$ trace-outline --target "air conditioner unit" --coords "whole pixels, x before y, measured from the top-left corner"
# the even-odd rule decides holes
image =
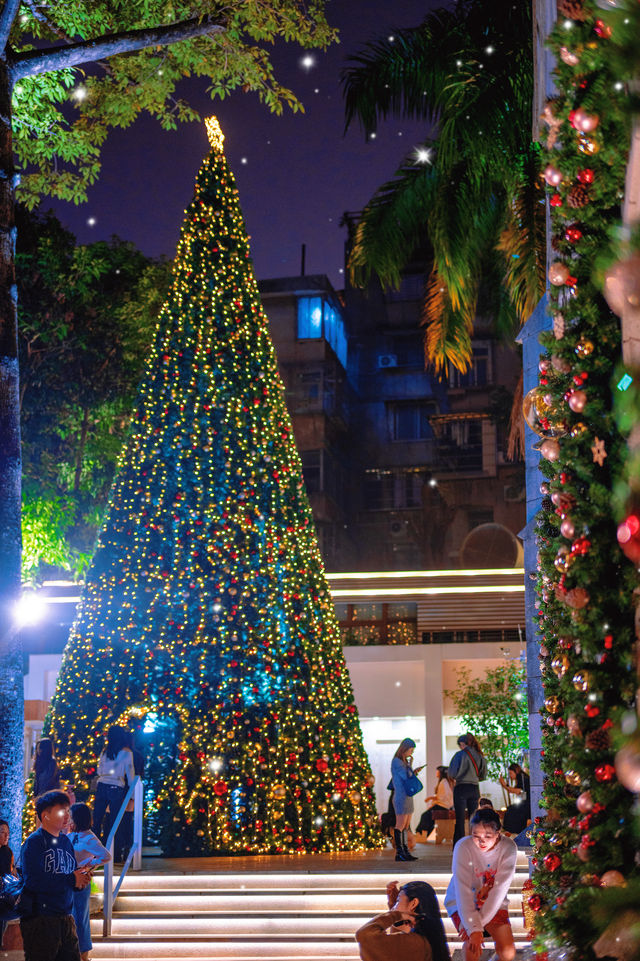
[[[511,485],[505,485],[504,490],[504,501],[508,503],[518,503],[523,502],[526,498],[526,488],[520,484],[515,484]]]
[[[384,354],[382,355],[378,355],[377,361],[377,365],[378,369],[390,368],[398,366],[397,355],[391,354]]]

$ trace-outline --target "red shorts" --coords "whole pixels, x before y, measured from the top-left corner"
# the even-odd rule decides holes
[[[489,922],[485,926],[483,933],[483,937],[489,937],[493,938],[495,929],[501,926],[510,925],[509,915],[507,909],[501,908]],[[454,912],[451,918],[463,942],[469,940],[469,935],[462,924],[458,913]]]

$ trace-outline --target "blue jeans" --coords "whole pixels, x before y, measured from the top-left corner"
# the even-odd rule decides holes
[[[89,884],[83,890],[73,890],[73,903],[72,914],[75,921],[79,945],[79,949],[81,953],[88,952],[92,947],[92,943],[90,933],[90,901],[91,885]]]
[[[127,787],[120,787],[103,783],[99,781],[97,787],[93,816],[93,831],[104,844],[108,836],[112,825],[125,797]],[[110,811],[105,811],[108,806]]]
[[[458,840],[465,836],[465,812],[471,818],[477,807],[480,794],[478,783],[463,782],[455,785],[453,793],[456,820],[453,841],[454,848]]]

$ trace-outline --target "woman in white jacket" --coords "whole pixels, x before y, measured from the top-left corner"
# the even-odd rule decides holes
[[[110,830],[125,797],[128,785],[132,784],[134,777],[133,753],[126,745],[126,731],[122,726],[112,725],[107,731],[107,743],[99,757],[97,772],[98,776],[93,821],[93,831],[104,844],[108,837]]]
[[[516,868],[517,847],[513,840],[500,834],[500,818],[493,809],[479,808],[473,815],[470,822],[470,836],[462,838],[456,845],[453,852],[452,877],[445,896],[445,907],[463,941],[462,961],[479,961],[485,936],[493,939],[498,961],[513,961],[516,951],[508,913],[508,893]]]

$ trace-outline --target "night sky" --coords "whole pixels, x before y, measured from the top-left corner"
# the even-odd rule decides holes
[[[326,51],[305,51],[291,44],[279,44],[272,55],[277,78],[302,100],[306,113],[293,114],[287,107],[281,117],[273,116],[255,95],[238,92],[225,101],[210,101],[205,80],[187,81],[179,91],[204,115],[217,114],[226,136],[226,154],[236,177],[258,278],[299,275],[301,243],[307,246],[306,273],[326,273],[337,287],[342,287],[345,229],[338,226],[343,212],[360,210],[380,184],[392,177],[403,157],[426,135],[424,124],[390,121],[379,128],[376,139],[367,143],[357,124],[343,137],[344,110],[339,77],[347,58],[369,40],[393,35],[394,29],[418,25],[429,9],[444,5],[436,0],[332,0],[325,5],[329,22],[340,31],[340,42]],[[112,132],[103,151],[103,171],[86,204],[76,207],[66,203],[45,201],[83,244],[117,235],[136,244],[146,255],[173,257],[186,204],[191,200],[195,175],[209,148],[203,124],[182,124],[175,132],[163,132],[156,122],[145,116],[128,130]],[[302,65],[307,56],[314,58],[313,66]]]

